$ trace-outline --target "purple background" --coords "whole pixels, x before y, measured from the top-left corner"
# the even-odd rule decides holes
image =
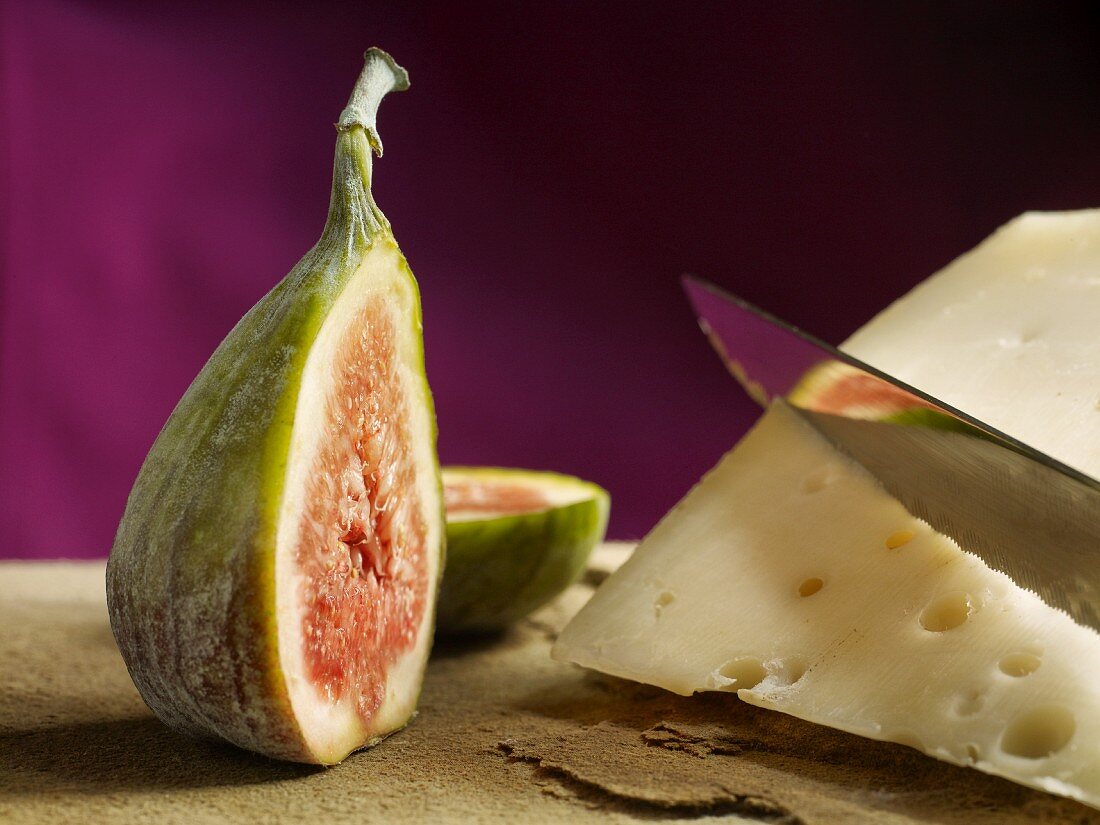
[[[699,335],[677,282],[682,271],[705,275],[835,343],[903,291],[1024,209],[1081,207],[1100,203],[1099,18],[1086,5],[1000,2],[956,4],[656,4],[309,4],[310,9],[270,11],[267,3],[10,2],[0,5],[0,177],[0,556],[105,555],[140,461],[183,390],[233,323],[310,248],[324,222],[336,118],[370,43],[389,49],[411,72],[413,89],[384,103],[379,124],[388,152],[376,166],[376,194],[421,281],[429,375],[437,399],[443,461],[552,468],[592,478],[613,492],[612,536],[640,537],[734,441],[756,414]]]

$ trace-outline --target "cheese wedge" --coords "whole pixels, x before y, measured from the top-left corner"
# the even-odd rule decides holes
[[[907,744],[932,756],[1100,807],[1100,635],[1081,627],[910,514],[864,470],[838,452],[783,402],[775,403],[752,431],[672,510],[563,631],[552,651],[555,658],[684,694],[709,690],[736,691],[742,700],[863,736]]]
[[[1014,219],[973,250],[959,258],[887,308],[845,342],[840,348],[1094,477],[1100,478],[1100,209],[1052,213],[1028,213]]]

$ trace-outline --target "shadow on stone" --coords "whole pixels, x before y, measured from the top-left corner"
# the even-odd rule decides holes
[[[34,731],[0,733],[0,794],[38,794],[54,792],[111,793],[130,791],[252,785],[307,776],[324,769],[318,767],[279,762],[220,743],[192,739],[176,733],[151,716],[128,719],[67,724]]]
[[[485,652],[492,649],[501,649],[514,648],[523,642],[512,629],[489,631],[470,631],[460,634],[448,634],[438,630],[433,642],[432,658],[436,660],[450,659]]]

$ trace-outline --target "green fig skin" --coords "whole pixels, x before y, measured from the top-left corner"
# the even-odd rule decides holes
[[[313,763],[336,763],[347,753],[318,752],[307,744],[293,711],[279,656],[275,592],[275,543],[300,386],[307,358],[324,320],[368,252],[391,254],[415,299],[415,316],[406,320],[417,329],[419,387],[409,387],[412,403],[427,404],[433,459],[436,435],[434,410],[424,371],[419,294],[416,283],[370,190],[372,147],[381,152],[371,111],[359,121],[346,111],[338,131],[330,209],[321,238],[290,273],[248,312],[222,342],[181,399],[150,450],[130,494],[108,561],[106,587],[112,630],[134,682],[147,705],[169,726],[193,736],[220,738],[274,758]],[[407,78],[385,54],[372,49],[367,60],[383,60],[395,74],[387,90],[407,88]],[[442,570],[443,541],[429,550]],[[443,499],[436,459],[435,484]],[[441,507],[437,535],[443,536]],[[434,598],[438,581],[428,587]]]
[[[565,485],[585,492],[584,500],[535,512],[447,521],[447,565],[437,606],[437,634],[447,636],[500,632],[554,599],[579,578],[595,545],[605,536],[611,501],[607,491],[592,483],[554,473],[495,468],[448,467],[444,472],[449,482],[451,475],[506,483],[535,481],[543,485]]]

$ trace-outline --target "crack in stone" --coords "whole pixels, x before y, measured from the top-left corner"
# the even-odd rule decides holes
[[[722,786],[720,795],[698,800],[655,799],[607,787],[582,776],[565,764],[550,761],[542,757],[517,752],[517,742],[512,739],[504,739],[497,744],[497,753],[512,763],[521,763],[533,767],[533,777],[547,795],[579,802],[591,808],[628,814],[642,820],[661,821],[730,815],[734,814],[783,825],[804,825],[804,821],[788,809],[768,798],[737,793]]]
[[[716,737],[693,734],[678,729],[663,721],[641,733],[641,739],[648,746],[683,752],[702,759],[710,755],[738,755],[744,752],[761,749],[762,743],[755,740],[725,736]]]

